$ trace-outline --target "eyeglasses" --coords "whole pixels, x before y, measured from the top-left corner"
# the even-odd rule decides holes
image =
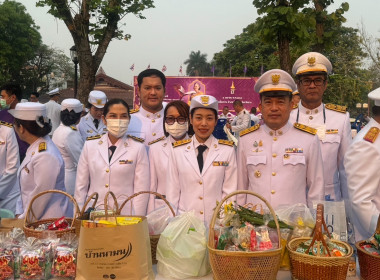
[[[300,80],[300,83],[304,86],[310,86],[312,82],[313,82],[315,86],[320,86],[324,84],[326,80],[321,78],[316,78],[318,79],[304,79]]]
[[[172,117],[167,117],[166,119],[165,117],[165,122],[170,125],[174,124],[175,121],[179,122],[177,123],[180,124],[184,124],[187,120],[187,118],[183,117],[174,118]]]

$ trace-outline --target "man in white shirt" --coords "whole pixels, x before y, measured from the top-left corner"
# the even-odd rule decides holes
[[[219,119],[227,119],[228,123],[229,123],[235,118],[235,114],[234,116],[230,111],[229,113],[229,108],[228,106],[224,106],[223,109],[222,113],[219,115]]]
[[[60,119],[61,105],[57,104],[60,96],[59,88],[56,88],[48,93],[49,97],[50,95],[50,100],[44,105],[46,105],[47,113],[47,117],[51,120],[52,128],[51,133],[50,131],[49,136],[52,136],[54,132],[58,127],[60,124]]]
[[[233,120],[231,124],[226,124],[227,128],[231,129],[232,132],[235,133],[235,137],[238,138],[241,131],[245,129],[250,127],[250,123],[251,119],[249,112],[244,108],[241,100],[234,100],[233,105],[234,109],[237,114],[237,117]]]

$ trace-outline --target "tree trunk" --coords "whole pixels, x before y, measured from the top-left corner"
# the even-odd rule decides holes
[[[279,52],[280,64],[281,69],[291,74],[292,64],[291,66],[290,53],[290,49],[289,47],[290,41],[288,37],[279,33],[278,36],[278,48]]]
[[[324,28],[322,16],[322,12],[324,9],[324,7],[320,0],[313,0],[314,3],[316,15],[316,44],[312,47],[313,51],[320,52],[320,53],[323,52],[324,30]]]

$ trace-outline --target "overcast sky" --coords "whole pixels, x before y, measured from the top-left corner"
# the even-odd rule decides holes
[[[162,69],[163,64],[167,66],[166,76],[179,76],[179,68],[182,63],[184,75],[186,67],[183,63],[188,57],[191,51],[199,50],[208,55],[208,60],[212,59],[214,53],[221,51],[225,42],[241,32],[244,27],[255,21],[258,16],[255,8],[252,4],[252,0],[156,0],[154,9],[150,9],[143,12],[146,19],[142,20],[132,16],[127,16],[122,22],[127,25],[122,29],[133,36],[129,41],[121,40],[115,40],[111,42],[101,65],[108,75],[126,83],[131,84],[133,76],[145,69],[150,64],[152,68]],[[63,23],[47,13],[47,8],[35,7],[36,0],[17,0],[25,5],[28,12],[39,26],[44,44],[61,49],[69,56],[69,50],[73,43],[71,36]],[[374,36],[380,38],[379,0],[348,0],[351,9],[345,14],[347,21],[345,25],[357,28],[363,22],[368,32]],[[335,1],[334,7],[338,7],[343,1]],[[133,72],[128,68],[134,63],[136,68]]]

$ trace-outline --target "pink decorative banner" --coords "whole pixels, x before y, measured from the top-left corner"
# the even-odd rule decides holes
[[[237,99],[242,101],[244,106],[248,111],[253,107],[257,107],[260,101],[259,94],[254,91],[254,86],[258,78],[254,77],[250,78],[236,77],[187,77],[167,76],[165,102],[168,102],[176,100],[182,100],[190,105],[191,98],[195,96],[205,94],[214,96],[219,102],[219,110],[221,111],[224,106],[228,106],[231,112],[233,110],[232,102]],[[137,78],[135,75],[134,80],[134,85],[135,89],[134,102],[135,108],[138,108],[140,104],[139,98],[137,94]]]

